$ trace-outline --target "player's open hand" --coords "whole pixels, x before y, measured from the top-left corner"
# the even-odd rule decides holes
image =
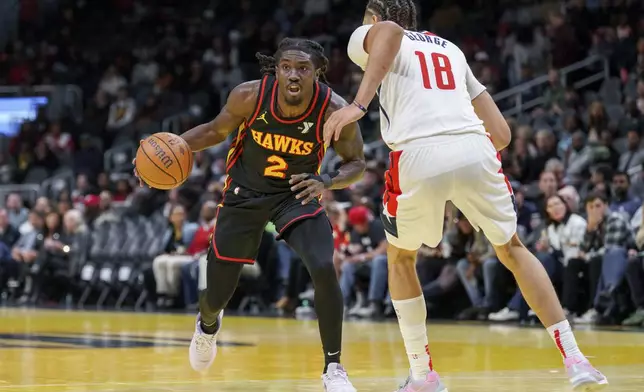
[[[293,192],[298,192],[295,199],[302,200],[302,206],[312,201],[317,197],[321,195],[325,189],[324,183],[317,177],[310,174],[299,174],[295,175],[292,175],[289,183]]]
[[[353,122],[357,121],[365,115],[363,111],[355,105],[351,104],[340,109],[331,114],[324,124],[324,131],[323,133],[325,146],[330,146],[332,141],[338,141],[340,137],[343,128]]]
[[[136,168],[136,159],[135,157],[132,161],[133,166],[133,172],[134,176],[138,179],[139,183],[139,186],[142,187],[144,186],[144,183],[140,177]]]

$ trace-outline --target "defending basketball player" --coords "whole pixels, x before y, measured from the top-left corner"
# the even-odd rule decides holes
[[[207,266],[207,288],[201,293],[195,331],[190,347],[190,363],[195,370],[203,371],[211,365],[216,355],[216,338],[222,326],[223,310],[234,293],[244,264],[255,262],[262,233],[268,221],[274,223],[280,235],[300,256],[308,269],[315,287],[315,303],[325,360],[322,381],[327,392],[356,392],[340,362],[343,316],[343,301],[333,264],[333,238],[330,223],[317,199],[325,189],[341,189],[360,179],[366,166],[363,151],[363,142],[357,124],[348,124],[339,138],[331,144],[343,162],[336,172],[322,175],[318,172],[325,150],[322,137],[323,124],[330,114],[348,104],[323,83],[328,61],[321,46],[313,41],[287,38],[282,41],[273,57],[258,54],[264,76],[261,80],[246,82],[233,89],[219,115],[213,121],[198,126],[181,135],[193,151],[201,151],[225,140],[234,129],[237,133],[228,155],[224,199],[218,210]]]
[[[415,268],[416,250],[424,243],[431,247],[437,246],[442,238],[443,215],[446,201],[451,200],[477,229],[482,229],[494,247],[501,262],[512,271],[527,301],[545,326],[562,354],[570,381],[576,390],[585,391],[597,390],[607,384],[607,379],[592,367],[579,348],[550,281],[542,265],[521,243],[516,233],[516,215],[512,190],[502,172],[497,153],[511,141],[509,128],[491,97],[473,75],[461,50],[450,42],[427,32],[415,32],[416,14],[413,0],[371,0],[367,6],[363,25],[352,34],[348,49],[349,57],[366,71],[353,105],[335,112],[325,124],[325,142],[337,139],[346,125],[361,118],[378,90],[381,108],[381,127],[383,139],[392,149],[390,169],[387,173],[383,217],[388,239],[389,287],[411,367],[411,375],[398,392],[447,392],[434,370],[427,343],[425,303]]]

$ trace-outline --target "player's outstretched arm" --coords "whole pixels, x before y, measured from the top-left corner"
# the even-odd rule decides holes
[[[366,163],[364,153],[364,145],[358,122],[353,122],[343,127],[339,139],[333,142],[332,146],[335,151],[342,160],[342,164],[332,178],[330,189],[342,189],[361,179],[366,168]],[[343,98],[334,93],[327,112],[327,118],[337,111],[349,105]]]
[[[333,148],[343,161],[338,170],[332,173],[325,173],[321,175],[316,175],[309,173],[298,174],[291,176],[289,183],[292,185],[291,190],[297,193],[296,198],[302,200],[302,204],[307,204],[322,193],[326,189],[342,189],[361,179],[364,173],[366,166],[364,154],[364,145],[359,127],[356,122],[352,122],[343,128],[342,132],[339,139],[333,143]],[[334,93],[333,94],[325,117],[325,121],[337,111],[349,106],[343,98]]]
[[[219,114],[212,121],[197,126],[180,135],[188,144],[193,151],[200,151],[206,149],[224,141],[230,133],[236,130],[243,122],[251,117],[259,92],[261,81],[257,80],[243,83],[234,88],[229,95],[226,103]]]
[[[324,140],[327,145],[333,140],[338,141],[343,128],[349,124],[362,118],[366,113],[366,109],[375,96],[377,89],[391,68],[400,49],[404,32],[403,28],[393,22],[383,21],[371,26],[362,26],[355,31],[350,39],[349,52],[364,52],[364,58],[368,54],[364,75],[357,94],[352,105],[338,111],[329,118],[324,128]],[[363,46],[356,50],[355,46]]]

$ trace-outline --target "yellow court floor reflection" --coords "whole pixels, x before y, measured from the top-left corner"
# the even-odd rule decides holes
[[[64,391],[68,392],[95,391],[201,391],[205,392],[252,391],[323,391],[319,378],[322,368],[321,350],[316,323],[281,319],[224,317],[219,354],[214,366],[204,375],[193,372],[188,364],[187,351],[195,317],[184,315],[130,313],[54,311],[26,309],[0,309],[0,391]],[[451,392],[569,391],[560,359],[547,333],[541,329],[462,324],[430,324],[428,328],[435,365]],[[392,392],[407,375],[406,355],[395,323],[355,323],[345,324],[343,361],[358,391]],[[577,337],[583,350],[608,377],[611,383],[610,391],[644,391],[644,332],[578,330]]]

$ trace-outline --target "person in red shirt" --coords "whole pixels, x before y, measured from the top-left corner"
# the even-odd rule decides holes
[[[337,275],[340,276],[341,267],[342,261],[341,254],[346,251],[346,248],[349,243],[349,233],[346,229],[346,223],[347,219],[345,210],[339,206],[334,201],[327,204],[326,209],[330,222],[332,226],[334,243],[334,256],[333,260]]]

